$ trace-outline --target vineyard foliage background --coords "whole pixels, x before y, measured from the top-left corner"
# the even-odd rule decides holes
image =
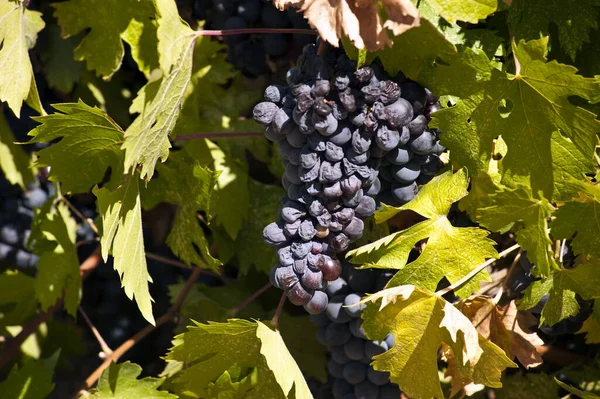
[[[327,356],[305,311],[280,302],[279,292],[268,288],[268,273],[278,259],[262,239],[262,228],[275,219],[284,193],[278,180],[283,171],[281,160],[250,115],[268,83],[282,80],[291,62],[271,62],[269,77],[249,78],[229,64],[223,41],[185,11],[193,2],[166,0],[70,0],[57,2],[0,0],[0,166],[7,181],[25,190],[41,178],[53,185],[54,196],[36,211],[26,247],[39,257],[36,274],[1,265],[0,283],[0,396],[8,398],[80,395],[91,397],[313,398],[317,387],[327,383]],[[343,44],[348,55],[362,65],[378,60],[392,77],[400,72],[440,96],[443,108],[434,114],[430,126],[442,129],[441,144],[447,148],[445,168],[403,207],[381,206],[349,260],[362,267],[398,270],[384,290],[364,297],[363,327],[368,339],[381,340],[393,332],[397,345],[372,360],[374,369],[387,372],[408,398],[425,398],[488,394],[493,389],[498,397],[558,397],[566,391],[585,398],[600,394],[597,344],[600,340],[600,150],[598,136],[600,129],[600,1],[390,0],[365,2],[275,1],[277,8],[298,7],[322,38],[334,47]],[[137,305],[124,319],[145,319],[131,336],[116,336],[110,345],[94,335],[93,311],[85,300],[106,290],[100,282],[118,275],[128,303]],[[169,344],[145,370],[130,361],[132,346],[146,348],[151,336]],[[535,281],[518,297],[509,296],[519,256],[536,265],[532,270]],[[587,317],[580,332],[549,341],[539,328],[554,325],[584,313]],[[93,230],[86,242],[78,239],[81,227]],[[84,216],[76,203],[87,203],[94,211]],[[152,298],[170,295],[170,303]],[[567,263],[564,247],[569,246],[571,258]],[[172,272],[173,265],[189,269]]]

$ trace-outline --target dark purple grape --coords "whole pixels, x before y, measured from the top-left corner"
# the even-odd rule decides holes
[[[270,85],[265,89],[264,96],[265,101],[268,101],[274,103],[278,103],[286,96],[287,92],[287,88],[283,86],[279,85]],[[246,0],[241,4],[255,3],[257,0]],[[260,5],[260,0],[258,2]]]
[[[265,125],[271,123],[275,115],[279,109],[277,105],[271,102],[261,102],[254,107],[253,112],[253,117],[255,121],[261,124]]]
[[[322,273],[325,280],[329,281],[333,281],[337,279],[341,275],[342,269],[341,263],[336,259],[330,257],[322,256],[323,261],[318,265],[319,269]]]
[[[335,234],[331,234],[330,237],[330,245],[335,252],[338,253],[346,251],[349,247],[350,241],[349,237],[342,233],[337,233]]]
[[[324,292],[320,291],[315,291],[313,296],[308,303],[303,306],[309,314],[316,315],[322,313],[326,309],[328,302],[328,297]],[[324,314],[325,319],[326,321],[326,317]]]
[[[275,286],[281,289],[286,290],[297,284],[299,280],[296,274],[291,266],[281,266],[279,265],[273,268],[273,281]]]
[[[287,297],[292,303],[298,306],[306,305],[312,299],[314,292],[305,288],[300,283],[296,283],[290,288],[286,290]]]
[[[367,372],[367,366],[364,364],[356,361],[352,361],[344,365],[343,375],[345,380],[350,384],[355,385],[359,384],[365,380]]]
[[[388,119],[387,119],[391,126],[396,127],[404,126],[410,122],[413,118],[413,109],[410,103],[402,98],[400,98],[391,104],[386,107],[388,116]]]
[[[376,204],[374,199],[368,196],[362,196],[360,203],[356,206],[355,211],[356,216],[360,218],[368,218],[374,214],[376,208]]]
[[[392,173],[395,180],[400,183],[405,184],[409,184],[415,181],[418,177],[421,172],[421,167],[418,163],[414,162],[410,162],[401,166],[395,164],[392,168]]]
[[[379,394],[379,387],[367,380],[366,380],[354,386],[354,394],[357,399],[377,399]]]
[[[305,287],[311,289],[322,289],[324,282],[323,277],[321,271],[312,271],[308,268],[302,276],[300,280]]]
[[[273,246],[280,246],[286,243],[288,239],[283,231],[283,226],[273,222],[264,228],[263,233],[263,238],[266,243]]]

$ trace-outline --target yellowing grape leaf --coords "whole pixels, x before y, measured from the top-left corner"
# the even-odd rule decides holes
[[[381,4],[387,18],[384,22],[380,15],[378,2],[371,0],[363,1],[359,3],[344,0],[334,3],[324,0],[312,0],[308,1],[296,0],[273,0],[274,5],[281,10],[291,7],[298,7],[313,27],[317,29],[321,37],[335,47],[339,47],[339,40],[344,33],[352,42],[356,48],[371,51],[377,50],[392,43],[385,29],[391,30],[395,36],[399,35],[414,27],[419,25],[420,18],[418,10],[410,0],[382,0]]]
[[[537,352],[535,348],[544,344],[543,340],[535,333],[530,331],[530,327],[535,325],[535,319],[529,314],[518,311],[514,301],[504,306],[496,305],[490,297],[476,296],[463,301],[456,307],[475,325],[479,333],[485,338],[499,346],[511,360],[517,358],[521,364],[527,368],[539,366],[542,362],[541,356]]]
[[[428,219],[411,227],[349,252],[352,263],[363,264],[368,267],[399,269],[386,287],[411,284],[424,289],[433,291],[444,276],[452,283],[459,280],[488,258],[498,257],[493,241],[487,238],[488,232],[478,228],[460,228],[452,226],[447,216],[452,204],[467,195],[468,178],[464,168],[453,174],[451,170],[436,177],[421,189],[415,198],[404,206],[396,208],[384,205],[382,209],[376,213],[375,217],[378,223],[382,222],[403,211],[411,210]],[[485,271],[478,274],[457,291],[457,295],[466,296],[479,289],[480,282],[489,281],[489,275]],[[426,246],[416,260],[407,264],[409,254],[415,244],[424,239],[428,239]]]
[[[600,188],[597,184],[585,183],[576,183],[575,185],[579,190],[579,196],[563,204],[554,215],[556,219],[552,222],[551,229],[553,236],[559,239],[570,239],[575,235],[571,242],[575,254],[582,254],[587,257],[591,257],[596,259],[600,259]]]
[[[55,367],[61,351],[58,351],[47,359],[31,361],[26,362],[20,369],[15,365],[6,379],[0,383],[0,391],[5,398],[44,399],[54,390],[54,384],[52,380]]]
[[[157,165],[159,177],[151,180],[148,184],[148,190],[143,192],[142,199],[145,207],[151,208],[159,202],[166,202],[178,206],[174,221],[166,242],[176,256],[189,265],[194,265],[212,269],[217,271],[221,263],[210,255],[207,240],[197,217],[197,212],[203,211],[209,215],[211,198],[219,174],[203,166],[184,151],[179,151],[172,156],[167,163]],[[152,198],[152,203],[146,203],[145,194],[149,194]]]
[[[22,325],[26,323],[36,312],[38,303],[36,299],[34,286],[35,278],[19,272],[5,271],[0,277],[0,327]]]
[[[103,180],[109,167],[113,176],[119,178],[123,173],[123,164],[124,154],[120,147],[123,141],[123,131],[106,113],[95,107],[91,107],[80,101],[76,103],[69,103],[53,105],[58,112],[50,115],[34,118],[42,123],[29,133],[33,137],[31,142],[47,143],[60,139],[57,143],[40,151],[36,166],[50,166],[49,180],[60,182],[63,192],[86,193],[95,185]]]
[[[592,159],[597,139],[596,132],[600,130],[600,122],[593,113],[571,104],[568,98],[576,96],[589,101],[600,93],[600,81],[577,76],[575,67],[548,61],[545,57],[548,42],[546,38],[512,46],[520,67],[515,76],[499,71],[488,61],[488,69],[490,73],[457,88],[455,93],[442,93],[462,96],[455,106],[434,113],[432,124],[445,132],[441,137],[442,143],[452,150],[453,160],[467,167],[473,176],[488,168],[494,139],[501,135],[508,148],[507,154],[502,160],[502,170],[510,175],[510,179],[530,186],[533,193],[543,192],[543,196],[551,201],[555,196],[555,168],[563,168],[561,158],[557,156],[557,145],[572,149],[572,157],[585,160]],[[437,65],[437,81],[451,81],[464,72],[463,64],[451,62],[449,66]],[[566,168],[565,173],[576,179],[581,179],[588,170],[584,169],[573,170]],[[563,142],[558,142],[554,135],[559,132],[564,137]],[[459,55],[473,53],[469,48]],[[578,165],[590,162],[582,161]]]
[[[576,334],[586,333],[585,340],[587,344],[595,344],[600,343],[600,325],[594,317],[590,316],[583,324],[582,328]]]
[[[169,154],[170,143],[168,137],[175,127],[191,77],[196,37],[191,29],[178,17],[175,3],[161,1],[156,3],[158,7],[158,33],[160,54],[159,59],[164,76],[159,81],[150,81],[137,95],[143,98],[138,100],[135,108],[140,114],[133,122],[125,132],[125,141],[122,147],[126,152],[124,165],[127,171],[141,163],[141,173],[140,177],[149,181],[154,172],[155,166],[159,159],[164,162]],[[150,85],[153,90],[146,90]]]
[[[390,332],[396,337],[396,344],[386,352],[374,357],[372,364],[376,370],[390,372],[391,380],[399,385],[400,389],[408,396],[416,398],[445,398],[438,380],[438,350],[443,343],[450,348],[458,366],[456,371],[462,385],[467,380],[472,383],[499,386],[501,373],[506,367],[517,367],[496,345],[484,339],[477,331],[469,319],[456,308],[442,298],[424,290],[409,285],[387,289],[363,298],[362,303],[368,303],[362,315],[364,331],[369,339],[382,340]]]
[[[436,13],[450,23],[456,23],[457,20],[476,24],[481,19],[485,19],[488,15],[492,14],[496,11],[498,2],[494,0],[428,0],[428,2]]]
[[[524,291],[524,296],[519,303],[519,309],[528,309],[532,308],[538,304],[547,293],[549,295],[548,299],[541,312],[540,324],[553,325],[566,318],[577,314],[580,307],[574,295],[577,294],[586,300],[600,298],[600,274],[597,272],[600,265],[597,261],[589,262],[579,263],[572,269],[562,269],[556,270],[547,278],[542,280],[536,281]]]
[[[102,258],[106,261],[110,252],[114,258],[114,267],[121,279],[121,283],[128,298],[135,299],[144,318],[154,325],[154,320],[148,283],[153,281],[147,270],[141,218],[141,205],[139,191],[139,180],[136,175],[125,177],[120,186],[114,192],[105,187],[101,188],[96,187],[93,191],[98,200],[98,208],[102,218],[103,231],[101,237]]]
[[[31,63],[29,57],[28,50],[34,47],[37,39],[37,34],[43,29],[45,25],[40,12],[28,10],[23,1],[0,0],[0,101],[5,101],[17,117],[19,117],[22,103],[25,99],[36,110],[41,114],[45,113],[40,103]]]
[[[83,395],[84,398],[104,399],[111,398],[129,398],[176,399],[177,395],[172,394],[168,392],[158,390],[164,379],[148,377],[141,379],[138,378],[142,371],[142,367],[128,361],[120,364],[113,363],[103,372],[98,382],[97,386],[88,393]]]
[[[551,22],[557,25],[558,31],[558,39],[562,48],[574,61],[577,52],[581,49],[584,43],[589,42],[589,32],[593,29],[598,29],[598,21],[600,2],[596,0],[568,0],[547,2],[543,0],[513,0],[508,12],[508,22],[511,26],[511,30],[516,40],[526,39],[524,40],[537,39],[541,36],[549,35]]]
[[[43,240],[51,244],[52,248],[34,248],[34,252],[39,255],[38,267],[39,271],[34,284],[36,296],[44,310],[55,304],[64,294],[64,307],[72,316],[76,316],[80,299],[81,281],[77,251],[75,244],[76,238],[77,223],[72,217],[69,208],[61,202],[54,206],[46,206],[36,210],[34,224],[40,228],[32,229],[31,240],[35,240],[37,234],[43,234]]]
[[[485,172],[481,172],[477,179],[477,188],[486,187],[486,183],[479,183],[484,179],[488,179],[493,186],[493,190],[487,190],[486,195],[479,195],[476,200],[469,204],[468,208],[469,214],[473,219],[484,227],[493,231],[504,233],[510,230],[516,234],[516,240],[528,253],[528,257],[536,266],[536,274],[546,276],[553,270],[559,267],[554,257],[553,247],[554,243],[549,234],[548,220],[555,208],[544,198],[536,198],[527,187],[518,184],[513,190],[501,184],[495,185],[490,181],[492,180]]]
[[[136,34],[139,30],[139,24],[147,24],[152,31],[152,19],[156,16],[152,0],[71,0],[51,4],[55,9],[54,14],[61,28],[62,36],[66,38],[76,35],[83,31],[87,32],[80,44],[76,47],[74,54],[75,59],[79,61],[86,60],[88,69],[95,70],[97,74],[108,78],[119,69],[124,55],[124,49],[122,40],[126,40],[132,48],[139,44],[134,38],[141,36]],[[127,32],[132,29],[135,32]]]
[[[198,323],[194,326],[188,327],[188,331],[176,337],[176,345],[167,355],[167,361],[181,361],[190,365],[175,376],[175,383],[182,385],[182,393],[203,397],[211,383],[215,383],[224,372],[231,369],[249,370],[255,368],[259,383],[244,397],[248,399],[257,398],[282,398],[292,397],[300,399],[313,399],[305,380],[278,333],[259,321],[253,322],[237,319],[232,319],[225,323],[214,323],[204,324]]]
[[[8,124],[3,114],[0,109],[0,169],[3,173],[4,177],[12,184],[17,184],[23,189],[25,189],[25,185],[34,182],[34,177],[33,173],[30,167],[31,159],[24,150],[14,143],[15,140]]]

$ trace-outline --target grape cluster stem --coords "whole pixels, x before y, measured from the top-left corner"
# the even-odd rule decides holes
[[[229,36],[233,35],[256,34],[301,34],[317,36],[318,32],[314,30],[306,29],[282,28],[281,29],[275,28],[247,28],[243,29],[214,30],[198,30],[190,34],[192,36]]]

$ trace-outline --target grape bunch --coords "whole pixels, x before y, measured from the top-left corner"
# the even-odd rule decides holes
[[[267,0],[212,0],[212,7],[204,0],[196,0],[194,8],[194,14],[196,18],[207,20],[207,27],[211,29],[228,30],[234,29],[263,28],[283,29],[287,28],[304,29],[310,29],[308,23],[303,17],[302,13],[298,13],[297,9],[291,8],[286,11],[280,11]],[[264,34],[224,36],[224,40],[228,48],[228,57],[230,62],[245,73],[252,76],[257,76],[268,72],[267,56],[278,57],[284,55],[294,43],[302,46],[313,41],[314,37],[310,35],[271,33],[262,33]]]
[[[297,66],[287,72],[287,86],[271,85],[265,91],[265,101],[256,105],[253,111],[254,120],[265,126],[265,137],[276,143],[279,154],[284,158],[285,171],[282,183],[288,194],[283,200],[279,220],[267,226],[263,233],[264,241],[277,248],[280,263],[273,268],[270,278],[274,285],[286,291],[291,302],[304,306],[309,313],[321,313],[329,301],[322,291],[341,274],[341,265],[334,255],[345,251],[363,235],[364,220],[374,213],[376,206],[375,196],[379,194],[382,185],[378,176],[381,163],[390,151],[395,152],[403,145],[418,141],[427,132],[425,112],[431,113],[436,103],[424,99],[419,109],[410,87],[415,86],[401,75],[392,79],[376,64],[356,69],[356,63],[348,58],[342,50],[331,50],[324,55],[317,55],[316,46],[311,44],[304,47]],[[436,139],[435,149],[440,150]]]
[[[331,349],[331,358],[328,364],[328,371],[334,381],[332,387],[334,399],[396,399],[400,397],[400,391],[397,385],[390,382],[388,373],[377,371],[370,365],[373,356],[383,353],[395,345],[395,337],[390,333],[382,342],[367,340],[361,326],[362,320],[360,316],[364,305],[357,304],[365,293],[379,291],[384,287],[392,276],[391,272],[374,269],[358,270],[346,263],[343,267],[342,276],[329,284],[325,291],[329,299],[326,311],[320,314],[310,316],[314,323],[319,327],[318,334],[319,341]]]
[[[579,309],[577,314],[569,317],[551,326],[543,325],[539,326],[539,332],[543,333],[545,341],[551,341],[553,338],[567,334],[576,334],[582,327],[584,322],[591,314],[593,310],[593,301],[583,299],[577,295],[576,299],[579,305]],[[538,279],[533,272],[536,267],[527,257],[527,251],[523,251],[518,264],[509,277],[508,283],[509,293],[509,299],[515,299],[521,296],[522,292]],[[576,267],[575,262],[575,257],[569,243],[561,248],[561,256],[563,267],[568,268]],[[542,310],[549,300],[549,294],[545,294],[538,304],[530,310],[537,321],[536,326],[540,325],[541,314]]]
[[[445,149],[439,142],[439,129],[429,129],[428,123],[431,119],[431,114],[441,108],[438,98],[427,89],[410,80],[406,80],[400,84],[402,98],[407,101],[401,104],[407,108],[409,103],[412,108],[412,120],[401,128],[400,139],[396,148],[392,150],[382,157],[379,178],[376,183],[380,186],[380,194],[377,198],[379,202],[395,206],[402,205],[413,199],[418,191],[418,186],[428,183],[443,165],[439,156]],[[372,154],[376,156],[380,154]]]
[[[34,215],[34,209],[42,206],[51,194],[54,186],[50,185],[37,184],[28,186],[28,190],[24,193],[18,185],[12,185],[0,172],[0,270],[15,269],[31,275],[35,274],[37,270],[38,256],[27,251],[27,244],[31,231],[31,225]]]

